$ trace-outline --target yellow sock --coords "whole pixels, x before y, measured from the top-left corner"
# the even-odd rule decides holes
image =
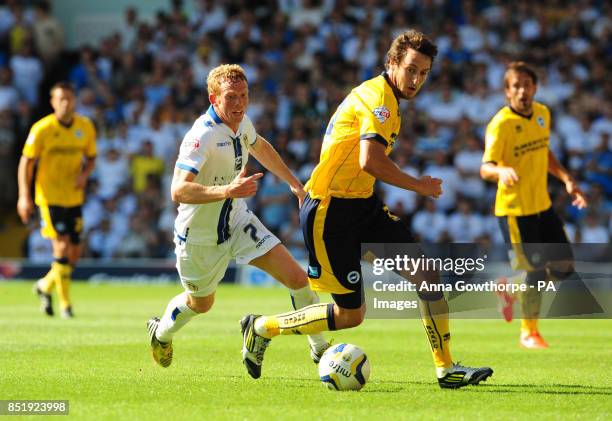
[[[269,338],[279,335],[304,334],[315,334],[324,331],[335,329],[333,315],[333,304],[315,304],[300,309],[296,311],[270,316],[262,316],[257,319],[255,325],[256,333]]]
[[[426,331],[431,347],[432,354],[436,368],[447,368],[453,365],[450,349],[450,336],[448,312],[448,304],[444,298],[436,301],[427,301],[419,299],[419,306],[423,325]]]
[[[55,281],[57,274],[53,264],[50,269],[44,277],[39,280],[38,286],[41,291],[46,294],[51,294]]]
[[[63,310],[71,306],[70,301],[69,294],[70,284],[71,278],[72,268],[69,264],[65,263],[53,262],[52,267],[54,267],[57,274],[55,281],[57,288],[59,298],[60,306]]]
[[[520,284],[525,283],[527,273],[528,272],[524,271],[517,275],[510,277],[507,278],[508,285],[509,284]],[[510,295],[515,299],[520,299],[520,292],[516,291],[517,292],[509,292]]]
[[[521,321],[521,333],[528,334],[534,333],[538,331],[538,323],[542,294],[535,288],[526,288],[528,289],[520,294],[521,308],[523,317]]]
[[[536,333],[538,330],[537,325],[538,327],[538,319],[521,319],[521,334],[529,335],[530,334]]]

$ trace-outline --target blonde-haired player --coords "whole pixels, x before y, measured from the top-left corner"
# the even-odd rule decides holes
[[[246,164],[251,153],[262,165],[287,183],[301,204],[305,194],[303,187],[271,145],[257,133],[246,112],[249,100],[248,83],[243,69],[237,65],[221,65],[210,71],[207,80],[210,106],[207,112],[198,118],[183,139],[176,165],[171,188],[172,199],[179,203],[178,215],[175,222],[176,266],[185,291],[171,299],[161,319],[153,318],[147,322],[153,358],[160,366],[169,367],[173,356],[172,340],[175,333],[195,316],[209,311],[213,305],[217,286],[223,277],[231,259],[235,259],[238,263],[253,265],[265,271],[290,289],[294,309],[317,303],[319,298],[308,286],[306,274],[276,236],[271,233],[247,207],[244,199],[256,195],[258,179],[264,174],[246,175]],[[243,347],[243,360],[250,375],[254,378],[260,377],[264,349],[267,344],[263,338],[252,337]],[[329,344],[320,335],[309,335],[312,358],[316,363]]]

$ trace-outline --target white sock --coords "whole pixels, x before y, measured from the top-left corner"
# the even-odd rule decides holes
[[[263,337],[270,339],[270,335],[269,335],[267,330],[265,327],[265,321],[266,317],[264,316],[260,316],[255,320],[254,327],[255,333]]]
[[[187,293],[183,292],[172,299],[169,303],[157,329],[156,334],[157,339],[161,342],[166,343],[171,341],[174,334],[179,330],[198,313],[197,313],[187,306]]]
[[[289,289],[294,309],[299,309],[310,305],[319,303],[320,301],[318,295],[307,286],[300,289],[294,290]],[[321,333],[311,334],[306,336],[311,346],[315,348],[318,351],[329,344]]]

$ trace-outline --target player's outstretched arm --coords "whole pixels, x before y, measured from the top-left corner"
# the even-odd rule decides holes
[[[288,184],[293,192],[298,198],[300,207],[306,194],[301,183],[294,175],[284,162],[278,153],[268,141],[259,135],[257,135],[257,140],[250,148],[251,153],[263,166]]]
[[[33,175],[34,167],[36,160],[22,156],[19,163],[18,170],[18,184],[19,194],[17,206],[17,211],[22,223],[27,224],[30,216],[34,211],[34,204],[30,192],[30,187]]]
[[[255,195],[257,188],[257,180],[264,175],[261,173],[257,173],[250,176],[246,176],[246,166],[229,185],[221,186],[205,186],[198,183],[194,182],[195,174],[179,168],[175,168],[171,188],[171,194],[172,200],[179,203],[194,204],[204,204],[227,199],[228,198],[246,198]]]
[[[586,208],[588,205],[587,200],[584,193],[576,182],[571,176],[565,167],[559,162],[554,154],[550,149],[548,155],[549,164],[548,168],[548,172],[556,178],[563,182],[568,193],[573,198],[572,204],[580,209]]]
[[[428,176],[424,176],[419,179],[413,177],[403,172],[385,153],[385,147],[376,141],[370,140],[361,140],[360,147],[359,163],[361,169],[381,181],[404,189],[413,191],[419,194],[436,198],[440,196],[442,192],[441,184],[442,180]]]

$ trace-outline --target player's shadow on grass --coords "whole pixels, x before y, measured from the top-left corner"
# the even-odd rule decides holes
[[[508,393],[564,395],[593,395],[612,396],[612,388],[604,386],[603,387],[597,386],[555,383],[546,385],[522,384],[510,384],[482,383],[476,386],[468,386],[459,390],[463,391],[481,393]],[[399,393],[407,390],[411,386],[438,386],[433,382],[417,381],[380,380],[371,382],[362,390],[358,393]],[[318,383],[320,379],[309,377],[270,376],[265,378],[270,380],[294,382],[308,382],[308,384],[285,384],[284,387],[295,387],[300,388],[309,387],[311,383]],[[233,379],[244,378],[243,376],[228,375],[230,376],[220,376],[217,378],[229,378]],[[563,388],[571,390],[551,390],[551,388]],[[394,385],[390,387],[387,385]]]
[[[562,384],[537,385],[531,384],[482,384],[475,387],[470,387],[465,389],[473,392],[496,393],[546,394],[555,395],[595,395],[612,396],[612,388],[586,385]],[[551,390],[551,388],[569,389],[567,390]]]

